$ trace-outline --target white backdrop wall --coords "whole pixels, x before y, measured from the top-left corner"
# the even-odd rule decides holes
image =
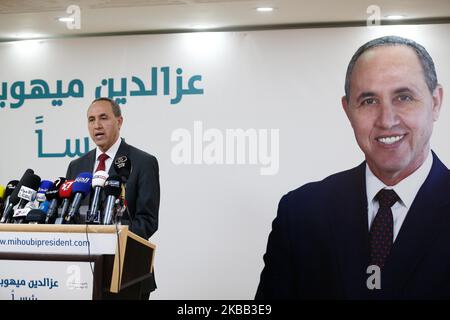
[[[158,96],[128,97],[123,109],[124,123],[121,133],[127,142],[155,155],[160,163],[161,197],[159,230],[150,240],[157,245],[155,266],[158,288],[151,298],[158,299],[250,299],[254,297],[262,268],[267,239],[280,197],[287,192],[303,184],[359,164],[363,158],[340,104],[347,64],[354,51],[363,43],[378,36],[392,34],[409,37],[424,45],[435,60],[439,79],[447,93],[450,89],[450,24],[396,27],[315,29],[151,35],[46,40],[0,44],[0,82],[7,83],[8,96],[0,113],[0,144],[2,148],[0,183],[5,185],[9,180],[20,178],[26,168],[32,168],[43,178],[52,180],[65,173],[70,157],[38,158],[38,129],[43,133],[42,145],[45,152],[64,152],[66,139],[80,139],[84,150],[83,138],[88,137],[86,111],[97,87],[104,78],[127,78],[130,91],[132,75],[142,78],[148,87],[151,67],[158,67]],[[262,159],[258,157],[253,165],[248,154],[243,164],[220,164],[220,150],[215,148],[218,163],[206,164],[204,156],[200,164],[176,164],[181,141],[178,133],[191,134],[192,141],[200,139],[193,129],[201,125],[206,136],[202,147],[217,147],[221,136],[226,140],[226,130],[234,129],[255,130],[261,144],[254,151],[263,152],[264,133],[268,133],[267,146],[272,147],[272,173],[261,175]],[[84,86],[84,96],[80,98],[65,98],[62,106],[52,106],[51,99],[27,99],[20,108],[12,109],[10,87],[18,81],[25,81],[25,92],[30,93],[30,81],[34,79],[43,79],[49,84],[51,92],[56,92],[56,80],[62,80],[64,89],[71,79],[80,79]],[[443,109],[432,140],[432,146],[444,162],[450,165],[450,125],[449,101],[445,93]],[[204,90],[203,94],[185,95],[179,103],[171,105],[170,100],[176,87],[175,69],[183,68],[184,86],[193,75],[203,76],[195,85]],[[161,67],[170,67],[170,96],[163,94]],[[228,151],[224,146],[222,160]]]

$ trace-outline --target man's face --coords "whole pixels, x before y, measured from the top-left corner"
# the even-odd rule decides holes
[[[349,103],[343,96],[342,104],[353,128],[357,142],[364,153],[369,167],[378,178],[388,185],[394,185],[412,173],[423,163],[429,151],[429,142],[432,132],[433,124],[438,118],[443,94],[442,87],[438,86],[431,95],[426,83],[419,59],[412,48],[406,46],[398,45],[396,46],[383,46],[370,49],[361,55],[357,61],[350,79]]]
[[[97,101],[90,106],[87,113],[88,123],[88,129],[91,137],[94,142],[100,149],[103,152],[107,151],[117,140],[119,136],[119,132],[122,124],[123,118],[121,117],[116,117],[113,113],[111,104],[107,101]]]

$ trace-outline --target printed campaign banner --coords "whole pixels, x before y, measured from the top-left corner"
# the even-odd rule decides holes
[[[23,260],[2,260],[0,264],[0,300],[91,300],[93,296],[93,271],[95,266],[93,262],[67,261],[45,261]]]
[[[0,186],[21,177],[28,167],[42,178],[52,181],[66,174],[69,163],[96,147],[88,133],[87,110],[92,100],[100,96],[110,97],[120,104],[124,118],[120,133],[127,143],[155,156],[160,170],[161,197],[158,230],[149,240],[159,248],[154,260],[158,287],[151,299],[253,299],[258,285],[268,238],[281,196],[303,185],[359,165],[364,159],[341,103],[348,63],[357,49],[367,41],[386,35],[396,35],[412,39],[422,44],[434,59],[439,81],[444,86],[444,100],[439,120],[435,123],[431,146],[445,164],[450,165],[450,132],[450,99],[445,98],[450,86],[450,24],[419,25],[273,30],[229,32],[204,32],[33,40],[0,43],[0,145],[2,149],[0,160]],[[30,241],[36,235],[28,235],[29,244],[16,246],[28,250],[69,250],[85,252],[87,246],[37,246]],[[17,236],[0,234],[0,250],[10,250]],[[87,241],[85,235],[78,235],[76,241]],[[189,265],[173,261],[196,261]],[[38,240],[55,241],[53,237]],[[94,238],[90,238],[92,251]]]

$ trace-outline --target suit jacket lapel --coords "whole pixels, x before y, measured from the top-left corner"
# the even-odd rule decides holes
[[[91,172],[91,174],[94,170],[95,161],[96,161],[95,157],[96,153],[96,149],[94,149],[90,151],[87,156],[87,161],[83,162],[82,165],[83,166],[79,173],[82,172]]]
[[[382,270],[382,288],[387,298],[395,298],[400,296],[402,288],[413,274],[416,266],[434,240],[439,234],[441,228],[447,224],[443,221],[448,219],[448,212],[442,208],[450,202],[450,197],[446,193],[450,188],[450,178],[448,170],[433,152],[433,163],[432,168],[427,178],[418,193],[403,223],[392,249],[391,253],[386,262],[384,270]]]
[[[366,291],[366,271],[369,254],[367,203],[365,176],[365,161],[360,166],[350,171],[349,176],[348,184],[337,186],[337,191],[331,205],[333,206],[332,223],[331,229],[333,234],[337,255],[337,263],[341,279],[342,294],[344,298],[355,299],[365,298]]]

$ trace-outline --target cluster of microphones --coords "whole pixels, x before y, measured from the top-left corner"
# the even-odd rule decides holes
[[[58,224],[72,224],[81,223],[106,225],[120,223],[123,215],[127,208],[126,198],[126,183],[131,172],[131,162],[125,155],[115,158],[113,165],[117,175],[109,175],[104,171],[98,171],[93,174],[89,172],[82,172],[73,180],[68,180],[64,177],[60,177],[53,181],[43,180],[31,169],[27,169],[20,180],[11,180],[6,187],[0,186],[0,223]],[[85,221],[81,221],[80,208],[82,201],[90,194],[89,208],[86,212]]]

